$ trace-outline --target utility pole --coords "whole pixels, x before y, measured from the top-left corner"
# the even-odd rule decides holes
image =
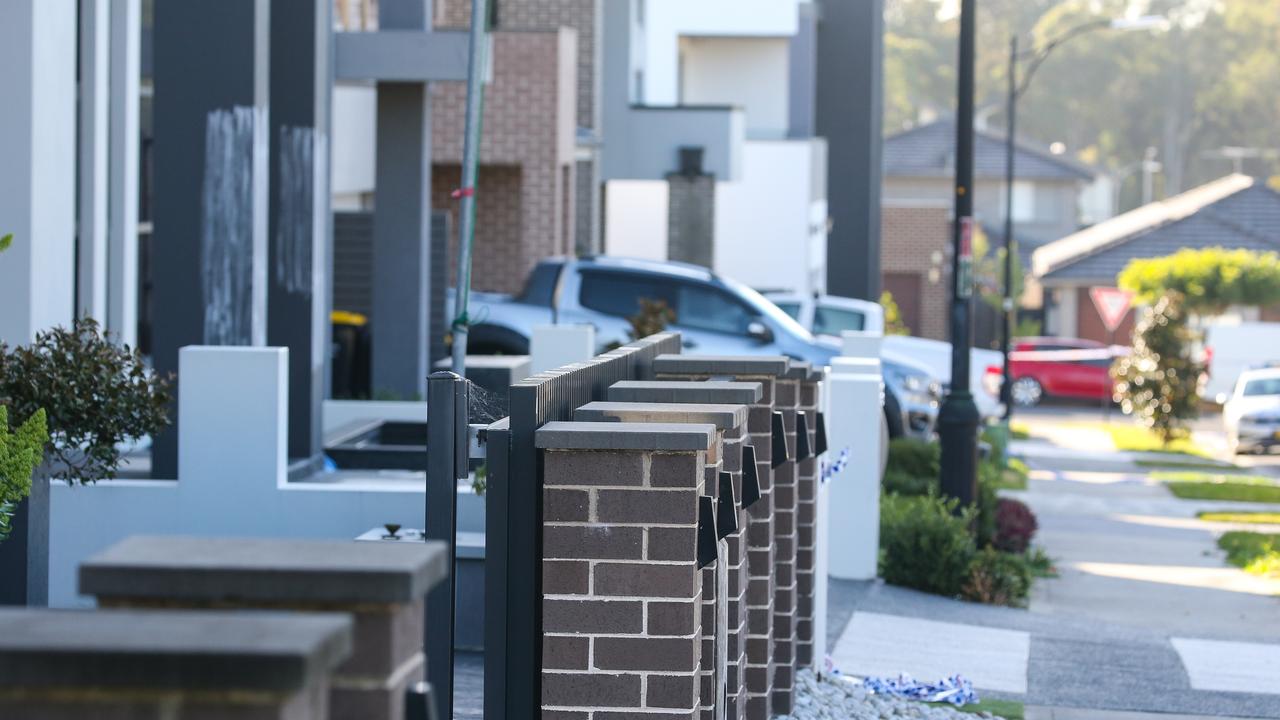
[[[472,0],[465,134],[462,163],[462,186],[454,192],[454,197],[460,199],[459,248],[455,302],[455,318],[452,324],[452,372],[465,378],[468,333],[470,321],[468,312],[471,281],[471,260],[475,222],[475,196],[478,179],[479,147],[481,139],[483,104],[483,81],[486,70],[486,34],[488,14],[486,0]]]
[[[1006,135],[1006,201],[1004,231],[1004,251],[1003,284],[1004,292],[1001,311],[1001,352],[1003,360],[1000,400],[1004,407],[1003,417],[1005,430],[1013,412],[1012,383],[1009,358],[1015,302],[1013,295],[1013,268],[1015,248],[1014,233],[1014,190],[1016,147],[1017,76],[1018,38],[1016,33],[1011,36],[1008,70],[1007,124]]]
[[[972,264],[975,38],[976,0],[962,0],[960,18],[957,129],[952,271],[952,296],[950,320],[950,337],[952,348],[951,385],[942,405],[938,420],[941,445],[941,488],[944,494],[959,500],[962,505],[971,505],[977,497],[978,428],[980,417],[970,389],[970,360],[973,277]]]

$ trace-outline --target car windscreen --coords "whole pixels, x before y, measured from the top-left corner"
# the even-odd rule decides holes
[[[779,302],[775,301],[775,303],[779,309],[794,319],[798,320],[800,312],[801,306],[799,303],[789,302]]]
[[[583,270],[581,274],[581,286],[579,294],[579,302],[583,307],[612,316],[628,318],[640,313],[640,300],[663,301],[669,308],[676,309],[677,285],[668,279],[653,275],[634,273],[592,270]]]
[[[1245,396],[1257,396],[1280,395],[1280,377],[1270,377],[1268,378],[1259,378],[1247,381],[1244,386],[1242,394]]]
[[[812,331],[817,334],[838,335],[845,331],[861,331],[865,330],[866,316],[861,312],[828,306],[820,305],[816,308]]]
[[[804,340],[810,341],[814,338],[811,333],[775,304],[756,291],[743,284],[721,277],[719,279],[727,289],[774,322],[781,326],[787,333]]]
[[[549,307],[553,304],[554,295],[560,272],[563,267],[563,263],[556,261],[547,261],[537,264],[529,276],[524,288],[517,299],[519,303]]]

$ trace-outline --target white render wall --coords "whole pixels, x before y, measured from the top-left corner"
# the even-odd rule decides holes
[[[359,209],[360,195],[375,191],[375,174],[377,98],[375,85],[369,84],[341,83],[333,87],[331,190],[336,204],[349,209]]]
[[[668,257],[668,226],[669,186],[666,180],[611,180],[605,186],[605,253],[615,256],[665,261]]]
[[[737,182],[716,184],[714,271],[756,288],[809,293],[825,291],[827,236],[826,232],[827,202],[814,182],[815,155],[813,143],[821,141],[797,140],[793,141],[748,141],[744,147],[743,178]]]
[[[679,40],[680,36],[729,37],[792,37],[798,30],[798,0],[649,0],[646,5],[642,46],[645,57],[644,88],[644,101],[653,104],[674,104],[680,101],[679,74]]]
[[[680,39],[679,50],[681,56],[680,101],[685,104],[700,105],[729,105],[743,108],[748,139],[786,137],[789,124],[789,37],[707,37],[687,36]]]
[[[0,256],[0,341],[12,344],[29,342],[39,330],[72,321],[76,268],[74,247],[76,206],[76,109],[77,5],[75,0],[5,0],[0,5],[0,94],[0,235],[14,234],[13,246]]]

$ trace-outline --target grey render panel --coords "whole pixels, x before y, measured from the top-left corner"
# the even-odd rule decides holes
[[[644,69],[635,65],[642,57],[631,52],[633,23],[638,13],[636,0],[603,0],[603,39],[598,45],[603,53],[601,78],[602,133],[600,180],[629,179],[662,180],[678,168],[679,148],[700,146],[704,151],[703,171],[721,180],[735,180],[741,177],[741,156],[745,135],[745,118],[740,109],[723,106],[647,106],[632,96],[633,78]]]
[[[469,40],[467,32],[455,31],[426,32],[411,30],[382,30],[377,32],[334,32],[335,52],[335,77],[339,80],[364,80],[422,82],[442,80],[457,81],[466,80]]]
[[[716,426],[709,424],[682,424],[607,422],[572,422],[556,421],[545,425],[536,432],[536,446],[543,449],[560,450],[616,450],[685,452],[706,451],[715,439]]]
[[[655,358],[653,369],[655,373],[670,374],[698,374],[739,376],[746,375],[772,376],[781,377],[785,376],[790,367],[800,363],[782,355],[737,356],[687,355],[675,354],[664,354]]]
[[[447,575],[447,548],[438,542],[396,544],[347,541],[136,536],[127,539],[86,560],[80,567],[79,592],[104,597],[296,602],[373,603],[407,603],[424,597],[429,589]]]
[[[954,173],[954,148],[956,132],[954,120],[947,118],[892,135],[884,140],[884,173],[886,177],[951,177]],[[1098,174],[1093,169],[1063,156],[1058,156],[1020,141],[1015,148],[1016,175],[1020,179],[1058,179],[1091,181]],[[1006,172],[1005,164],[1006,142],[1005,135],[979,130],[975,135],[974,173],[976,178],[997,178],[1003,180]]]
[[[763,388],[760,382],[701,381],[623,381],[614,384],[608,389],[607,400],[615,402],[691,403],[704,404],[754,404],[763,397]]]
[[[327,613],[137,610],[77,611],[34,609],[0,609],[0,688],[46,687],[220,690],[295,691],[320,680],[349,655],[352,647],[352,620],[347,614]]]
[[[726,430],[745,424],[748,411],[747,405],[735,404],[636,403],[598,401],[579,407],[574,414],[574,420],[586,422],[622,422],[714,424],[719,430]]]

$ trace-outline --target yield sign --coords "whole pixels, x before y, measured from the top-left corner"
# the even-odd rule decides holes
[[[1089,290],[1091,298],[1108,332],[1116,332],[1131,306],[1134,294],[1130,291],[1109,287],[1094,287]]]

